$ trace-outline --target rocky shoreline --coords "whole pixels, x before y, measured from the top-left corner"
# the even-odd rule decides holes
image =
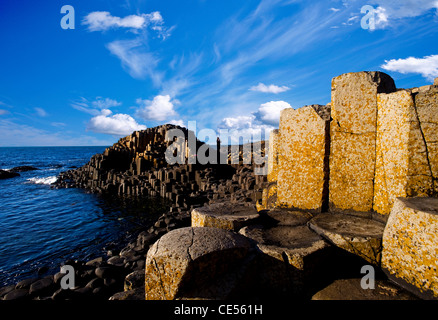
[[[171,230],[191,226],[191,210],[220,201],[249,206],[255,206],[255,202],[262,197],[261,191],[266,182],[266,176],[254,175],[254,164],[243,164],[244,152],[245,148],[241,148],[239,154],[240,160],[239,164],[227,165],[202,165],[198,164],[168,165],[164,162],[163,151],[170,143],[165,141],[166,131],[176,126],[166,125],[139,132],[135,132],[126,138],[121,139],[102,154],[97,154],[83,167],[61,173],[51,188],[83,188],[91,192],[123,197],[160,197],[168,199],[170,204],[167,212],[163,214],[150,226],[146,226],[125,247],[107,250],[106,254],[89,261],[67,260],[60,264],[73,266],[75,273],[75,287],[69,290],[61,289],[60,282],[64,274],[60,272],[42,277],[29,278],[0,289],[0,300],[144,300],[145,262],[149,247],[162,236]],[[231,152],[227,157],[231,159]]]

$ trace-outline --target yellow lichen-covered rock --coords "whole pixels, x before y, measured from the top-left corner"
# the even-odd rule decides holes
[[[332,210],[340,210],[369,211],[373,208],[376,141],[377,109],[377,93],[392,92],[396,90],[393,78],[381,72],[360,72],[340,75],[332,79],[332,99],[331,103],[332,113],[331,131],[330,172],[330,206]]]
[[[408,90],[400,90],[394,93],[378,95],[378,109],[376,155],[376,163],[374,193],[374,211],[383,214],[389,214],[395,199],[399,197],[416,196],[429,196],[433,189],[432,176],[428,162],[426,145],[422,135],[422,131],[418,119],[413,94]],[[438,130],[434,135],[438,136]]]
[[[268,174],[267,176],[268,182],[272,182],[277,181],[278,171],[278,147],[279,135],[279,131],[280,130],[276,129],[271,131],[269,139],[268,165]]]
[[[419,289],[417,293],[438,298],[438,198],[397,198],[390,214],[383,236],[382,267],[393,280],[402,284],[407,283]]]
[[[286,109],[281,112],[279,132],[280,132],[278,166],[277,199],[277,204],[282,207],[303,209],[321,211],[328,187],[327,183],[328,177],[328,127],[330,119],[330,111],[327,112],[328,106],[308,106],[298,109]]]

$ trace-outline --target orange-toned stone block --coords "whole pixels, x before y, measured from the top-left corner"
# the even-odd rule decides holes
[[[426,147],[416,110],[414,98],[410,90],[402,90],[392,93],[378,95],[378,110],[375,177],[374,196],[374,210],[381,214],[390,214],[395,198],[411,196],[428,196],[433,189],[432,177],[427,157]],[[438,130],[435,134],[438,139]]]
[[[282,207],[321,211],[323,203],[326,199],[328,172],[328,128],[330,119],[329,106],[308,106],[298,109],[286,109],[281,112],[279,133],[280,132],[278,166],[277,204]]]
[[[377,93],[392,92],[396,90],[393,79],[384,73],[378,72],[360,72],[341,75],[332,79],[332,100],[331,104],[332,110],[331,114],[333,119],[331,123],[330,180],[330,208],[335,211],[340,210],[371,211],[373,207],[374,187],[374,174],[376,159],[377,97]]]

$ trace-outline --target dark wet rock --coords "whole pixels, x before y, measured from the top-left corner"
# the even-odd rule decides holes
[[[9,170],[9,172],[17,173],[20,172],[25,172],[30,171],[39,170],[39,169],[32,166],[18,166],[16,167],[15,167]]]
[[[21,281],[16,284],[16,289],[29,289],[32,283],[36,282],[39,279],[35,278],[29,278]]]
[[[17,177],[21,175],[17,173],[4,170],[0,170],[0,179],[7,179]]]
[[[24,300],[29,298],[30,297],[29,292],[27,289],[15,289],[11,291],[4,296],[3,300]]]
[[[50,276],[45,278],[35,281],[37,282],[32,283],[30,287],[29,292],[31,295],[43,295],[49,293],[54,284],[53,278],[54,277]]]

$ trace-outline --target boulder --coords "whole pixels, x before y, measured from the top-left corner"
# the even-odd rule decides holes
[[[390,214],[383,236],[382,268],[392,280],[420,295],[426,298],[438,299],[438,198],[397,198]]]
[[[280,207],[295,208],[320,212],[323,208],[328,206],[328,191],[330,140],[329,134],[330,116],[330,106],[311,105],[299,109],[287,108],[281,111],[279,130],[280,134],[278,150],[278,161],[277,202]]]
[[[374,289],[363,289],[361,286],[361,278],[356,278],[354,279],[340,279],[336,280],[331,284],[316,293],[312,296],[312,300],[418,300],[418,298],[387,280],[376,280]]]
[[[323,213],[318,215],[310,220],[308,224],[311,229],[325,238],[335,245],[341,248],[359,256],[371,263],[376,265],[380,265],[382,246],[382,238],[385,225],[383,223],[370,219],[344,214]]]
[[[331,139],[330,164],[330,207],[332,211],[351,210],[365,212],[373,210],[374,184],[374,177],[376,154],[377,94],[382,93],[388,93],[396,91],[393,79],[385,73],[377,72],[359,72],[357,73],[349,73],[333,78],[332,85],[331,115],[333,119],[331,123],[330,135]]]
[[[18,172],[25,172],[30,171],[39,170],[39,169],[32,166],[17,166],[19,167],[15,167],[9,170],[11,172],[17,173]]]
[[[434,79],[434,85],[438,86],[438,77]]]
[[[5,170],[0,170],[0,179],[7,179],[15,177],[20,176],[20,174],[13,172],[12,172]]]
[[[144,294],[144,290],[140,289],[136,289],[134,290],[130,290],[116,293],[109,298],[108,300],[144,300],[145,296]]]
[[[242,279],[242,262],[248,257],[250,250],[250,241],[243,236],[227,230],[207,227],[185,227],[187,228],[176,229],[166,234],[153,244],[147,254],[145,270],[145,300],[170,300],[183,298],[218,299],[229,298],[235,290],[241,288],[238,281]]]
[[[233,204],[229,202],[220,202],[197,208],[192,210],[191,217],[191,227],[210,227],[219,228],[236,231],[245,226],[254,223],[259,217],[259,215],[254,207],[243,205]]]
[[[3,298],[3,300],[23,300],[28,299],[30,298],[29,291],[30,290],[24,289],[15,289],[7,293]]]

